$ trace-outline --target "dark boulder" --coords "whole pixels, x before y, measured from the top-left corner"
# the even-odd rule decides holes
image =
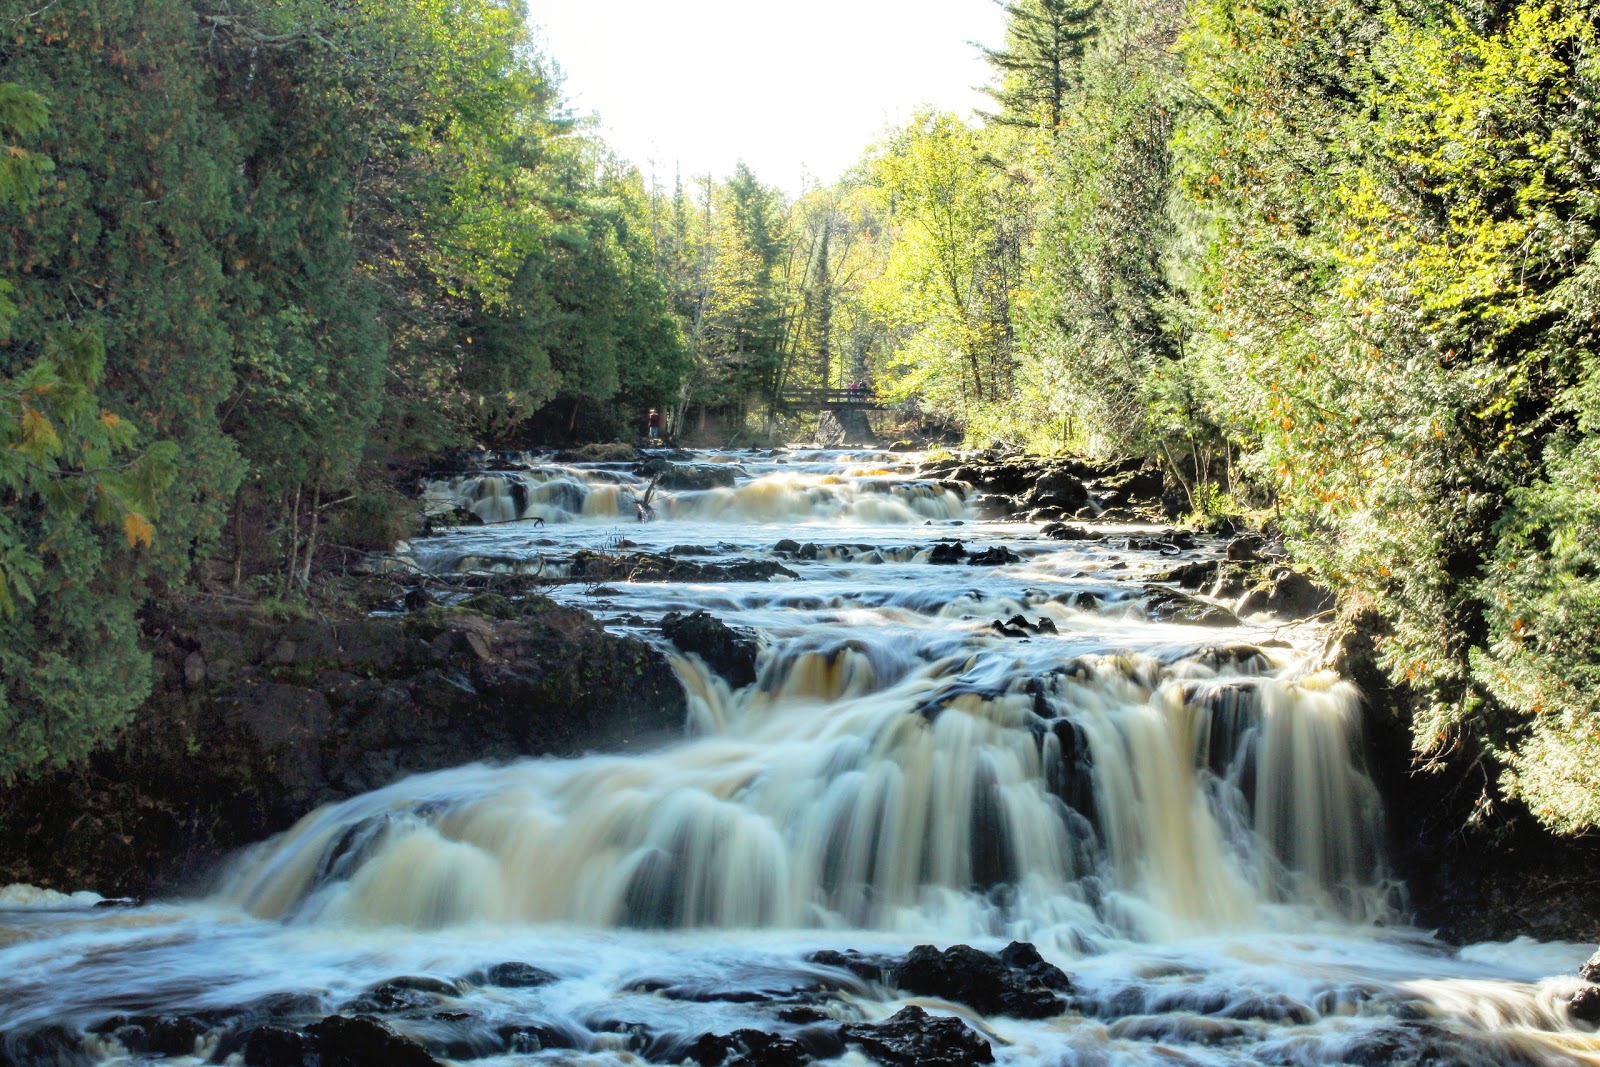
[[[756,676],[755,666],[760,646],[755,638],[732,628],[701,609],[688,615],[675,612],[664,617],[660,624],[661,631],[680,651],[697,655],[709,666],[720,674],[736,689],[754,683]]]
[[[292,1029],[267,1024],[251,1031],[243,1047],[243,1060],[247,1067],[303,1067],[308,1058],[309,1044],[304,1034]]]
[[[1330,610],[1335,606],[1335,597],[1332,592],[1287,567],[1275,567],[1269,573],[1267,586],[1246,592],[1235,608],[1237,615],[1244,616],[1264,612],[1289,620],[1306,619]]]
[[[467,976],[463,981],[475,986],[488,986],[504,988],[532,988],[555,983],[560,980],[557,975],[526,963],[513,961],[496,964]]]
[[[729,488],[734,485],[739,468],[728,464],[676,464],[654,462],[643,465],[639,473],[647,475],[660,474],[658,485],[665,489],[683,491],[698,491],[719,488]]]
[[[992,1049],[987,1040],[959,1019],[951,1017],[934,1017],[919,1007],[907,1006],[886,1021],[875,1024],[861,1023],[844,1025],[839,1032],[846,1042],[859,1045],[872,1058],[891,1067],[971,1067],[995,1062]]]
[[[685,1058],[704,1067],[799,1067],[813,1060],[813,1055],[804,1045],[792,1038],[753,1029],[742,1029],[726,1035],[703,1033],[684,1053]]]
[[[1046,1018],[1064,1013],[1068,1003],[1057,993],[1072,988],[1067,974],[1042,959],[1032,945],[1014,943],[997,956],[962,944],[941,951],[930,945],[918,946],[894,966],[890,978],[892,984],[907,992],[940,997],[967,1005],[985,1014],[1006,1015],[1022,1018]]]
[[[94,1032],[110,1035],[132,1053],[162,1056],[189,1056],[194,1054],[197,1040],[217,1027],[214,1023],[205,1019],[186,1015],[163,1014],[149,1016],[117,1017],[94,1028]]]
[[[1570,998],[1568,1005],[1568,1013],[1572,1019],[1592,1024],[1600,1024],[1600,985],[1591,985],[1581,989]]]
[[[1214,581],[1220,566],[1219,560],[1198,560],[1180,565],[1155,576],[1155,581],[1171,583],[1188,590],[1200,590]]]
[[[931,547],[927,562],[931,564],[950,565],[957,564],[967,557],[963,542],[959,541],[945,541],[935,543]]]
[[[380,1063],[386,1067],[442,1067],[441,1063],[415,1042],[375,1019],[332,1015],[309,1028],[308,1036],[314,1039],[320,1067],[371,1067]]]
[[[1102,536],[1082,526],[1056,522],[1044,526],[1041,531],[1041,536],[1056,540],[1101,540]]]
[[[85,1050],[81,1038],[61,1025],[53,1024],[43,1028],[25,1033],[0,1033],[0,1067],[85,1067],[98,1060]]]
[[[1165,474],[1158,468],[1129,463],[1114,472],[1096,480],[1090,487],[1104,510],[1116,512],[1129,512],[1136,508],[1161,508],[1166,488]]]
[[[518,601],[519,619],[499,621],[448,608],[406,616],[282,621],[246,607],[199,602],[166,604],[146,621],[156,674],[153,692],[111,744],[75,766],[0,790],[0,864],[13,880],[145,897],[190,883],[225,854],[287,828],[313,807],[385,785],[402,776],[479,761],[617,749],[681,731],[687,709],[681,685],[662,651],[644,641],[610,634],[588,613],[530,595]],[[185,665],[198,657],[206,669],[199,685]]]
[[[848,972],[869,983],[883,982],[886,971],[895,963],[891,957],[864,954],[853,950],[840,951],[830,950],[820,950],[806,957],[807,962]]]
[[[967,564],[973,566],[996,566],[1014,564],[1020,560],[1019,554],[1004,546],[994,546],[967,558]]]
[[[1083,482],[1071,472],[1061,469],[1052,469],[1041,474],[1019,501],[1022,506],[1032,508],[1050,508],[1068,512],[1075,512],[1089,503],[1089,492]]]
[[[427,1010],[438,1006],[442,999],[458,996],[461,990],[452,983],[425,976],[403,976],[376,985],[340,1007],[341,1011],[353,1014],[393,1014]]]
[[[1238,617],[1227,609],[1175,590],[1151,587],[1149,599],[1145,601],[1145,611],[1153,621],[1204,626],[1221,627],[1237,625],[1239,621]]]
[[[1580,976],[1589,982],[1600,983],[1600,950],[1597,950],[1579,970]]]
[[[1262,558],[1262,551],[1266,544],[1266,539],[1260,534],[1246,534],[1234,538],[1227,546],[1225,555],[1228,560],[1238,562],[1259,562]]]

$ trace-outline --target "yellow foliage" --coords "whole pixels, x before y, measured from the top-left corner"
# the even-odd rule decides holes
[[[137,512],[129,511],[124,520],[124,531],[130,547],[136,547],[141,543],[147,547],[151,547],[153,543],[153,526],[145,517]]]

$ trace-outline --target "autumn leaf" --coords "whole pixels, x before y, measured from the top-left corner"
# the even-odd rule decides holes
[[[135,547],[142,542],[146,547],[151,547],[153,543],[153,526],[145,517],[137,512],[129,511],[124,520],[124,531],[130,547]]]

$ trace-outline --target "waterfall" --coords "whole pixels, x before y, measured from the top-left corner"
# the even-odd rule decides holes
[[[1130,655],[1082,656],[1042,674],[997,654],[898,661],[899,672],[874,668],[873,659],[895,663],[891,644],[876,655],[859,639],[828,654],[770,649],[758,684],[732,695],[696,661],[679,664],[692,689],[725,703],[691,740],[639,756],[535,761],[430,774],[316,813],[239,864],[225,896],[264,917],[432,927],[468,922],[574,922],[605,926],[907,929],[929,921],[975,936],[1007,934],[1072,942],[1101,937],[1164,938],[1260,923],[1269,905],[1298,905],[1319,914],[1372,918],[1385,907],[1380,820],[1374,790],[1359,765],[1354,690],[1323,674],[1295,677],[1296,659],[1252,650],[1220,664],[1209,650],[1168,664]]]

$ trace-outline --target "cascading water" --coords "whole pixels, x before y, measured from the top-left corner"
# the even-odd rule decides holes
[[[897,456],[794,453],[707,461],[655,497],[656,523],[629,522],[651,476],[614,465],[548,466],[434,482],[429,495],[490,522],[417,543],[412,556],[425,569],[562,569],[573,553],[634,549],[719,563],[765,556],[784,562],[776,581],[574,584],[549,590],[619,626],[701,607],[761,636],[757,682],[736,690],[693,655],[677,660],[692,711],[684,739],[649,753],[471,766],[415,777],[309,814],[294,829],[237,857],[209,900],[99,915],[19,905],[0,926],[0,1025],[18,1062],[57,1062],[18,1036],[62,1031],[50,1049],[120,1062],[145,1059],[105,1019],[117,1012],[226,1012],[293,994],[301,1017],[375,1009],[373,987],[397,975],[432,975],[415,1010],[384,1009],[386,1022],[440,1056],[489,1063],[683,1061],[694,1036],[742,1029],[802,1034],[795,990],[838,989],[805,1008],[824,1020],[883,1019],[905,996],[804,958],[820,948],[899,953],[916,944],[1031,942],[1074,976],[1070,1011],[1050,1021],[984,1018],[944,1001],[918,1001],[984,1027],[1001,1062],[1052,1064],[1600,1063],[1600,1042],[1566,1018],[1562,1004],[1582,948],[1525,944],[1453,951],[1402,925],[1403,897],[1386,876],[1379,800],[1362,767],[1357,694],[1271,626],[1152,623],[1152,572],[1172,561],[1105,541],[1041,542],[1029,526],[983,522],[966,509],[960,487],[917,479]],[[525,960],[552,973],[527,989],[481,978],[503,959]],[[195,1059],[254,1063],[221,1030],[196,1045]],[[862,1063],[862,1052],[815,1045],[809,1055]],[[934,541],[966,541],[961,558]]]

